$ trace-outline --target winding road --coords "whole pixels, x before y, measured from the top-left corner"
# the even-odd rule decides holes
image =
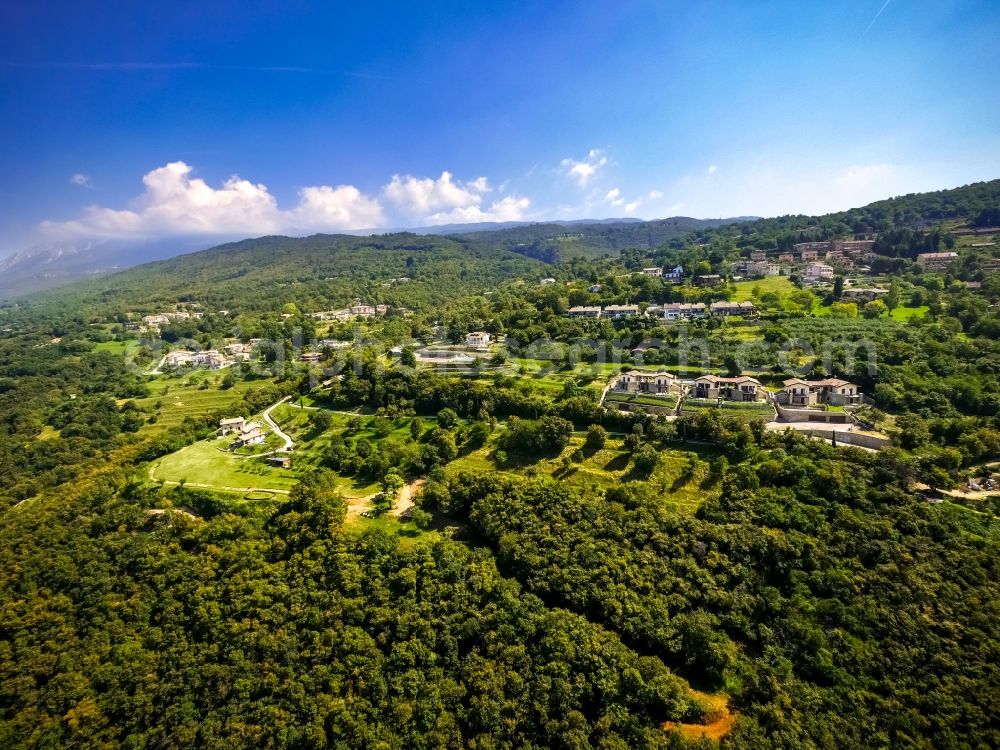
[[[290,400],[291,396],[286,396],[265,410],[262,414],[263,419],[275,434],[284,440],[284,446],[274,452],[291,452],[293,448],[293,441],[291,437],[281,429],[271,416],[271,411],[278,406]]]

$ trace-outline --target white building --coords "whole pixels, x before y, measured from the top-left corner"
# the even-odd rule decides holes
[[[571,318],[600,318],[602,314],[602,310],[600,306],[573,306],[567,311],[567,315]]]
[[[668,303],[663,306],[663,317],[668,320],[689,319],[701,318],[705,317],[706,311],[706,305],[701,301],[696,303]]]
[[[672,269],[665,274],[665,278],[670,281],[677,282],[683,280],[684,274],[684,270],[681,265],[677,265]]]
[[[651,267],[647,268],[643,268],[642,273],[648,277],[659,278],[663,277],[663,269],[659,267]]]
[[[220,369],[226,365],[226,359],[224,355],[216,350],[205,350],[205,351],[194,353],[193,358],[193,364],[211,369]]]
[[[468,333],[465,338],[465,343],[468,348],[481,349],[488,349],[490,342],[490,333],[480,331]]]
[[[176,368],[190,366],[194,364],[194,359],[195,353],[186,350],[170,351],[164,359],[164,366],[170,368]]]
[[[822,281],[832,280],[834,277],[834,269],[829,265],[822,263],[810,263],[805,270],[804,275],[806,282],[811,283],[818,283]]]
[[[233,432],[241,433],[245,425],[245,419],[242,417],[236,417],[220,420],[219,433],[222,437]]]

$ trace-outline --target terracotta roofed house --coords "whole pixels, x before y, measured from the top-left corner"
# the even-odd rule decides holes
[[[724,377],[710,374],[701,376],[695,380],[691,395],[700,399],[720,399],[734,401],[757,401],[764,397],[765,390],[762,384],[756,379],[748,376],[730,377]]]
[[[837,378],[830,378],[822,380],[808,381],[797,378],[793,378],[783,381],[783,389],[775,396],[778,403],[789,406],[813,406],[821,403],[839,406],[861,403],[863,397],[856,385],[845,380]]]
[[[643,393],[657,395],[667,395],[676,392],[678,387],[678,378],[669,372],[647,372],[636,370],[632,370],[621,375],[615,384],[615,390],[633,393]]]

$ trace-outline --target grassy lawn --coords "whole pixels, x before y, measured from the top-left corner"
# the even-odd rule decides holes
[[[633,403],[654,406],[671,409],[676,405],[677,398],[677,394],[670,394],[661,396],[616,392],[610,391],[605,398],[606,402],[620,402]]]
[[[735,417],[739,419],[746,420],[756,417],[762,417],[767,420],[772,419],[774,415],[773,407],[764,402],[751,403],[753,402],[725,402],[720,406],[713,402],[698,401],[686,398],[682,403],[681,414],[693,414],[711,410],[725,417]]]
[[[262,459],[236,457],[225,450],[228,439],[210,438],[186,447],[153,463],[150,473],[152,479],[173,482],[185,481],[195,487],[204,485],[208,488],[226,492],[247,491],[253,488],[268,490],[288,491],[298,482],[301,475],[316,466],[315,456],[310,456],[308,451],[292,451],[293,467],[289,469],[270,468]],[[338,488],[348,499],[371,495],[378,491],[377,484],[350,478],[339,478]]]
[[[753,289],[758,288],[761,294],[772,292],[781,295],[794,291],[798,288],[786,276],[772,276],[759,279],[736,282],[731,285],[735,290],[732,300],[738,302],[753,300]]]
[[[139,348],[139,342],[134,340],[129,341],[109,341],[96,343],[93,348],[93,352],[109,352],[118,355],[123,355],[132,347]]]
[[[906,322],[914,318],[922,318],[929,310],[929,306],[920,306],[918,307],[898,307],[890,312],[890,317],[894,320],[900,322]]]
[[[271,468],[258,459],[239,458],[230,454],[225,448],[230,439],[209,438],[186,447],[153,463],[150,474],[153,479],[174,482],[188,482],[193,486],[208,485],[215,489],[236,488],[240,490],[255,488],[274,490],[290,490],[298,480],[296,471]]]

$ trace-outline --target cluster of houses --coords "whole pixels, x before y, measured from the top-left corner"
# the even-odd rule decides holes
[[[833,278],[835,266],[852,269],[859,262],[872,260],[874,240],[844,240],[834,239],[824,241],[799,243],[794,245],[791,252],[767,251],[755,250],[748,257],[736,262],[730,270],[749,278],[761,278],[791,273],[793,268],[804,268],[803,276],[808,283],[819,283]]]
[[[711,374],[703,375],[686,384],[669,372],[657,372],[633,370],[620,375],[611,388],[616,392],[666,396],[683,394],[696,399],[742,402],[753,402],[765,400],[768,394],[766,387],[757,379],[749,376],[728,377]],[[773,395],[775,401],[782,405],[806,408],[823,404],[840,406],[860,404],[863,397],[856,385],[845,380],[834,378],[811,381],[794,378],[783,382],[783,388]]]
[[[158,330],[160,326],[169,325],[171,322],[176,321],[192,319],[199,319],[203,317],[203,312],[178,310],[169,312],[147,315],[142,317],[142,324],[149,330]]]
[[[661,278],[667,281],[674,282],[679,282],[683,280],[684,276],[684,270],[682,266],[678,265],[671,269],[666,269],[659,267],[642,268],[641,274],[654,278]]]
[[[182,350],[171,351],[164,357],[163,366],[172,369],[188,367],[202,367],[210,369],[221,369],[231,363],[225,355],[214,349],[200,351]]]
[[[317,312],[311,315],[311,318],[322,321],[346,321],[361,318],[371,318],[387,314],[388,310],[388,305],[383,304],[373,305],[362,303],[358,301],[346,308],[341,309]]]
[[[645,316],[673,321],[703,318],[707,316],[719,317],[738,316],[748,317],[756,314],[756,306],[750,301],[737,302],[720,301],[707,304],[702,302],[690,303],[668,303],[661,305],[651,305],[645,309]],[[604,307],[598,306],[573,306],[567,312],[567,317],[590,319],[607,318],[615,320],[634,318],[641,316],[640,305],[609,305]]]

